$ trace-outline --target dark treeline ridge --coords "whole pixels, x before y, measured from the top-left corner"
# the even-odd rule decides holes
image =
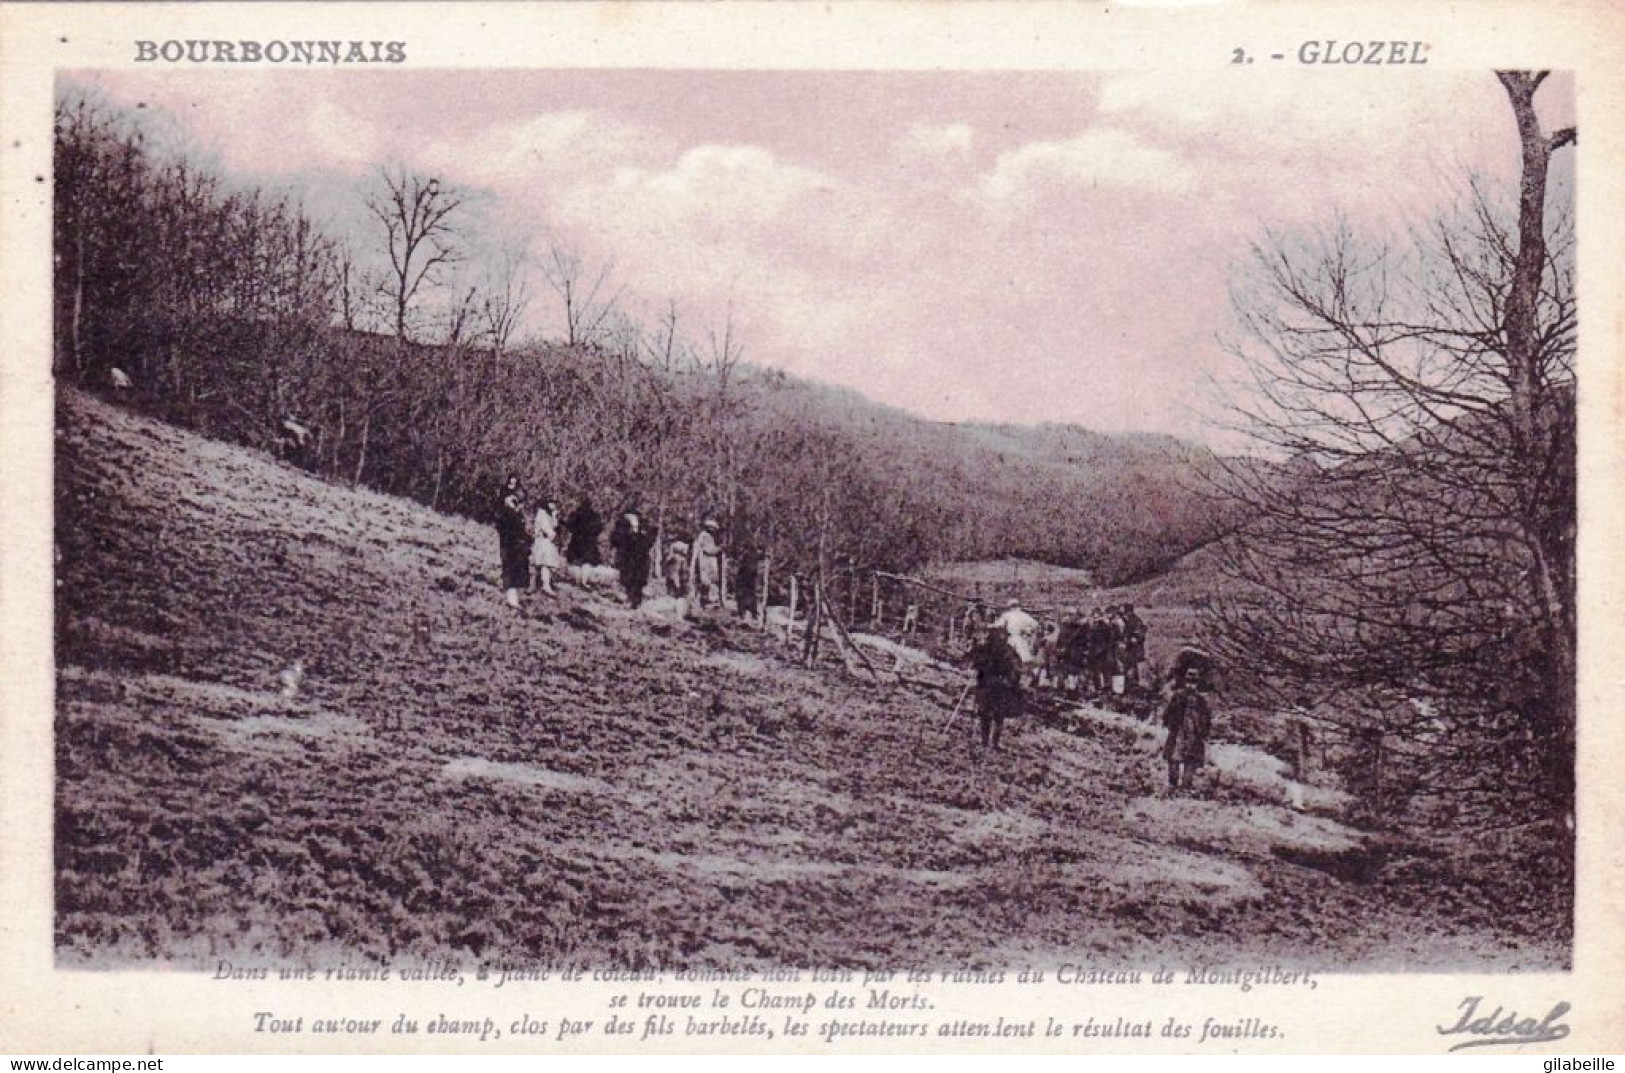
[[[178,425],[262,449],[275,449],[288,416],[314,430],[301,462],[322,475],[413,498],[442,510],[484,518],[502,474],[519,473],[529,497],[554,496],[568,509],[585,494],[604,512],[634,503],[672,529],[687,530],[708,514],[719,517],[730,542],[763,544],[781,564],[810,570],[821,555],[832,564],[907,570],[928,562],[1016,556],[1089,569],[1105,585],[1148,577],[1232,527],[1224,511],[1195,491],[1217,461],[1209,452],[1165,437],[1101,435],[1073,428],[933,424],[855,396],[743,364],[729,344],[718,362],[675,367],[611,333],[567,344],[533,340],[509,344],[512,307],[499,307],[490,319],[502,329],[483,336],[467,323],[493,308],[472,296],[433,343],[355,315],[378,291],[358,270],[356,250],[333,238],[290,196],[242,185],[199,162],[185,147],[157,146],[151,121],[85,96],[64,95],[58,102],[55,167],[55,359],[57,375],[105,387],[116,367],[130,377],[129,400]]]

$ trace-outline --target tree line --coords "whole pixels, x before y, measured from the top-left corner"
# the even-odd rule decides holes
[[[730,543],[764,546],[788,569],[812,569],[818,561],[907,570],[929,561],[1022,555],[1096,570],[1106,582],[1143,576],[1223,531],[1222,521],[1174,476],[1192,461],[1153,449],[1101,454],[1095,467],[1014,461],[964,435],[750,365],[734,317],[691,326],[670,299],[650,324],[635,316],[610,264],[595,265],[560,244],[539,260],[482,237],[471,195],[434,176],[381,166],[354,192],[363,232],[331,235],[294,196],[237,182],[208,165],[160,120],[70,91],[57,104],[55,168],[55,359],[58,376],[102,386],[115,367],[133,382],[132,400],[177,424],[264,449],[277,450],[288,418],[312,432],[301,461],[319,474],[413,498],[438,509],[486,519],[503,474],[518,473],[533,496],[590,497],[605,511],[636,504],[655,522],[683,529],[716,515]],[[543,300],[553,309],[557,338],[521,330]]]
[[[1479,177],[1466,181],[1455,205],[1399,237],[1381,238],[1336,219],[1309,236],[1272,235],[1258,242],[1234,292],[1241,332],[1231,345],[1247,384],[1236,400],[1236,423],[1289,465],[1292,480],[1260,480],[1257,473],[1230,466],[1220,491],[1247,510],[1249,525],[1220,545],[1224,569],[1235,583],[1206,622],[1208,642],[1232,670],[1238,696],[1278,711],[1295,709],[1333,723],[1389,758],[1368,788],[1374,812],[1388,822],[1427,820],[1481,846],[1486,838],[1555,852],[1565,876],[1572,863],[1576,708],[1576,300],[1572,195],[1547,197],[1552,156],[1576,141],[1575,129],[1542,130],[1533,102],[1545,73],[1499,73],[1522,157],[1517,186],[1509,191]]]

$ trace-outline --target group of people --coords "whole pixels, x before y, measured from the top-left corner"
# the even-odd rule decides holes
[[[1005,720],[1022,714],[1027,686],[1057,688],[1070,695],[1117,696],[1141,690],[1140,667],[1146,657],[1147,627],[1130,602],[1095,608],[1086,616],[1076,607],[1044,623],[1012,601],[989,622],[979,601],[967,611],[967,637],[983,630],[966,657],[972,668],[981,745],[998,750]],[[504,480],[496,510],[505,601],[519,609],[521,591],[554,594],[553,575],[564,565],[599,566],[604,521],[587,498],[564,520],[556,500],[546,499],[528,516],[517,476]],[[1212,720],[1206,693],[1208,667],[1179,662],[1174,667],[1174,685],[1161,717],[1167,733],[1163,749],[1172,788],[1189,787],[1194,771],[1204,764]],[[691,540],[670,539],[658,567],[667,594],[702,608],[722,608],[725,561],[716,519],[706,518]],[[629,606],[640,607],[652,573],[659,532],[633,506],[616,516],[607,541]],[[741,616],[756,612],[762,555],[748,546],[739,557],[735,592]]]
[[[1091,696],[1120,695],[1139,690],[1140,668],[1146,657],[1147,626],[1135,611],[1132,603],[1124,603],[1093,608],[1086,617],[1076,606],[1049,626],[1045,636],[1039,673],[1042,680],[1072,694],[1081,693]]]
[[[967,637],[975,637],[983,624],[1005,631],[1020,660],[1031,668],[1032,684],[1060,689],[1070,695],[1121,696],[1140,690],[1140,669],[1146,658],[1147,625],[1129,602],[1094,607],[1087,616],[1077,607],[1068,608],[1057,617],[1042,622],[1013,600],[989,623],[984,605],[973,603],[967,614]]]
[[[600,545],[606,524],[588,497],[565,519],[556,500],[546,498],[532,516],[527,513],[517,476],[506,478],[495,506],[505,601],[515,609],[521,607],[521,592],[556,593],[552,577],[565,565],[588,567],[604,565]],[[702,609],[723,607],[724,556],[716,518],[706,518],[691,541],[675,538],[668,542],[658,572],[668,594]],[[631,608],[640,608],[656,566],[654,560],[660,532],[631,505],[619,513],[609,528],[608,544],[622,589]],[[737,596],[741,615],[754,612],[760,555],[747,548],[738,565]]]
[[[1032,685],[1057,687],[1070,694],[1115,695],[1141,690],[1139,667],[1144,662],[1147,628],[1130,603],[1094,608],[1086,618],[1075,608],[1047,627],[1013,601],[989,623],[966,657],[973,671],[980,744],[998,750],[1005,720],[1021,714],[1025,706],[1026,667],[1033,666]],[[1207,744],[1212,728],[1212,710],[1207,695],[1211,660],[1194,649],[1186,649],[1174,665],[1171,692],[1161,712],[1161,722],[1166,731],[1161,757],[1167,762],[1170,788],[1189,788],[1195,773],[1206,761]]]

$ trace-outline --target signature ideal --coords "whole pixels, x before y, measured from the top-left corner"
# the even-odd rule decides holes
[[[1516,1011],[1504,1012],[1504,1007],[1497,1005],[1492,1012],[1480,1016],[1482,996],[1469,996],[1460,1003],[1461,1017],[1453,1026],[1436,1028],[1440,1035],[1469,1037],[1449,1047],[1450,1052],[1476,1047],[1535,1044],[1563,1039],[1570,1034],[1570,1027],[1560,1021],[1571,1010],[1571,1003],[1564,1001],[1557,1002],[1543,1019],[1537,1020],[1533,1017],[1520,1017]]]

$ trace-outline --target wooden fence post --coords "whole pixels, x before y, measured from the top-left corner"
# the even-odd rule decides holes
[[[765,552],[762,559],[763,568],[757,600],[758,628],[763,630],[767,628],[766,612],[770,602],[769,596],[772,573],[772,560],[770,552]]]

